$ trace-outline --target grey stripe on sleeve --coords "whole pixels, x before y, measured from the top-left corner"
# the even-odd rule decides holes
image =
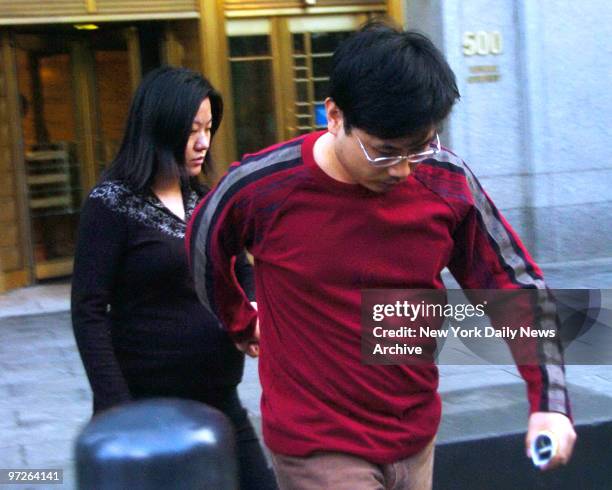
[[[550,302],[544,281],[529,274],[528,266],[523,257],[516,253],[512,244],[513,238],[502,222],[496,217],[490,202],[472,173],[467,167],[464,162],[451,153],[444,150],[436,159],[447,162],[461,169],[467,180],[476,208],[480,215],[489,234],[498,247],[501,260],[514,270],[516,280],[519,284],[530,287],[535,286],[539,291],[538,300],[545,308],[554,306]],[[562,368],[562,357],[557,343],[550,339],[541,339],[542,355],[544,359],[543,368],[548,379],[547,392],[548,410],[553,411],[566,412],[565,376]],[[556,329],[555,320],[555,315],[543,315],[542,327],[548,329]]]
[[[235,168],[227,174],[214,193],[201,211],[203,215],[196,233],[194,250],[192,256],[195,286],[198,297],[207,310],[216,316],[212,306],[213,296],[211,286],[206,280],[206,272],[208,264],[208,239],[211,228],[214,224],[212,220],[222,200],[236,186],[240,189],[242,180],[246,179],[253,174],[269,166],[299,158],[301,153],[301,144],[293,144],[272,151]]]

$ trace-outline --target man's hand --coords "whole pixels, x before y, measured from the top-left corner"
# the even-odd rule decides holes
[[[531,446],[532,440],[536,438],[539,432],[546,431],[552,433],[555,437],[557,446],[556,452],[550,462],[540,469],[544,471],[549,470],[564,465],[570,460],[576,438],[576,434],[571,422],[567,416],[557,412],[533,412],[529,418],[527,435],[525,440],[527,457],[531,457]]]
[[[259,356],[259,341],[260,335],[259,322],[259,318],[257,320],[253,336],[249,339],[239,343],[235,343],[236,348],[240,351],[251,357],[255,358]],[[257,310],[257,302],[251,302],[251,305]]]

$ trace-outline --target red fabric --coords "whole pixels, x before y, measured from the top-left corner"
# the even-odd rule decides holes
[[[259,370],[263,391],[261,403],[264,439],[273,452],[299,457],[318,450],[347,452],[384,465],[419,452],[434,437],[440,421],[441,403],[437,393],[438,377],[437,367],[397,365],[374,366],[361,363],[360,336],[360,290],[375,288],[444,288],[440,273],[447,265],[464,288],[520,288],[514,277],[518,272],[503,264],[474,206],[473,189],[469,188],[465,175],[444,166],[422,164],[415,175],[386,194],[377,194],[359,186],[341,183],[328,177],[314,162],[312,148],[319,133],[306,136],[301,144],[301,160],[295,163],[290,142],[250,156],[231,172],[243,171],[245,176],[235,187],[221,183],[215,193],[226,193],[217,206],[207,234],[190,238],[190,244],[205,239],[207,254],[207,277],[195,276],[196,284],[207,284],[211,294],[203,298],[238,341],[245,338],[254,326],[254,313],[241,297],[228,260],[245,245],[255,258],[256,293],[261,331]],[[542,407],[543,373],[537,369],[520,370],[528,383],[532,411]],[[529,272],[539,272],[512,231]]]

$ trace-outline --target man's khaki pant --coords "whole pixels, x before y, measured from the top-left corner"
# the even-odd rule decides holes
[[[420,453],[392,464],[378,465],[348,454],[331,452],[318,452],[306,457],[293,457],[273,453],[272,457],[278,483],[281,490],[430,490],[432,486],[432,479],[435,438]]]

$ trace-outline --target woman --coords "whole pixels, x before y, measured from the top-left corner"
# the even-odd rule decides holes
[[[268,468],[256,436],[238,397],[237,386],[243,376],[244,358],[215,320],[198,302],[188,267],[184,244],[186,225],[196,205],[207,191],[196,179],[205,165],[210,164],[209,147],[222,118],[222,99],[206,79],[191,70],[163,67],[148,74],[136,92],[130,109],[124,138],[118,153],[102,180],[91,192],[82,209],[72,287],[72,315],[74,334],[93,393],[94,413],[130,400],[161,396],[171,396],[201,401],[219,409],[229,417],[236,431],[241,488],[266,489],[275,487],[274,477]],[[252,270],[243,256],[237,261],[236,274],[247,294],[253,292]]]

